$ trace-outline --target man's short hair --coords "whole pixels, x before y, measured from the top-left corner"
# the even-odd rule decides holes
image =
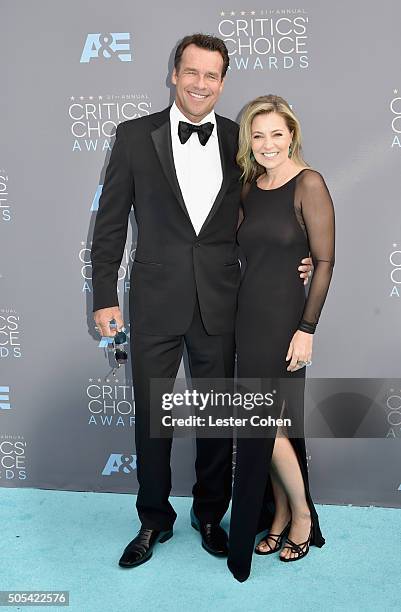
[[[229,57],[227,48],[223,40],[217,37],[200,33],[196,33],[185,37],[181,40],[175,52],[174,67],[178,73],[183,51],[184,53],[185,48],[192,44],[200,48],[212,51],[216,51],[221,54],[223,61],[223,67],[221,76],[222,80],[225,76],[229,65]]]

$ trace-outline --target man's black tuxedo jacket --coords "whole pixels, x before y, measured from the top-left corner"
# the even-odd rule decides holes
[[[93,282],[93,310],[118,305],[117,292],[117,277],[125,243],[130,210],[133,204],[138,228],[137,249],[131,272],[130,295],[131,324],[136,332],[157,335],[182,335],[191,324],[197,292],[203,322],[208,333],[214,335],[233,332],[240,275],[237,252],[236,237],[241,188],[240,171],[235,162],[238,136],[238,124],[216,114],[217,128],[223,172],[222,186],[199,234],[195,233],[182,196],[174,167],[169,116],[170,107],[161,112],[121,123],[117,128],[115,141],[106,173],[95,224],[92,248]]]

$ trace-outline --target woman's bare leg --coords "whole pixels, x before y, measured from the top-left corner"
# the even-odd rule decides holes
[[[278,475],[273,464],[272,463],[270,470],[275,506],[275,513],[273,521],[269,531],[273,534],[280,534],[291,518],[291,512],[288,502],[288,498]],[[257,546],[257,550],[265,553],[276,546],[276,539],[271,538],[267,535]]]
[[[311,519],[310,510],[306,499],[304,482],[298,460],[293,447],[289,439],[284,435],[276,436],[272,458],[272,466],[278,477],[286,496],[291,513],[291,528],[288,537],[296,543],[300,543],[306,541],[310,532]],[[293,553],[288,549],[284,549],[280,554],[281,557],[288,558],[296,558],[298,553]]]

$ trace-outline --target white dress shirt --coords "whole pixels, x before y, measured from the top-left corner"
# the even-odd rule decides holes
[[[178,125],[180,120],[189,123],[194,123],[187,119],[174,102],[170,110],[170,117],[172,146],[174,161],[177,177],[187,210],[196,233],[199,234],[200,230],[210,211],[221,186],[223,178],[215,114],[213,110],[196,125],[210,122],[214,124],[213,131],[206,145],[202,146],[197,133],[193,132],[185,144],[181,144],[178,134]]]

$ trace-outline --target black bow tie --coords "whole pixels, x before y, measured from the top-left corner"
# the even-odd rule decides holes
[[[182,121],[179,121],[178,128],[178,133],[181,144],[185,144],[193,132],[197,132],[199,140],[202,146],[206,145],[209,138],[212,133],[214,126],[214,124],[210,122],[198,125],[199,124],[193,124]]]

